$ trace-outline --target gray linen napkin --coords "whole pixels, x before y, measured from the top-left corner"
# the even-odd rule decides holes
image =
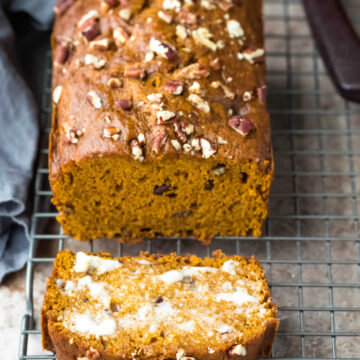
[[[33,173],[33,165],[37,149],[38,133],[38,110],[33,96],[22,76],[15,46],[16,42],[14,32],[3,10],[14,12],[26,12],[33,18],[32,25],[36,26],[41,29],[45,29],[50,26],[52,18],[52,10],[55,1],[43,0],[0,0],[0,283],[7,273],[21,269],[26,263],[29,234],[28,197],[29,186]]]

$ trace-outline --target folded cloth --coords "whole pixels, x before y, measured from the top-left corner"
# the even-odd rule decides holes
[[[0,283],[6,274],[21,269],[26,262],[29,239],[28,192],[33,173],[33,165],[37,150],[38,132],[38,110],[33,95],[21,75],[15,44],[16,44],[15,34],[5,14],[9,12],[26,12],[32,17],[32,25],[44,29],[50,26],[52,18],[52,9],[54,5],[54,1],[33,0],[29,1],[17,0],[0,0],[0,97],[1,101],[0,112]]]

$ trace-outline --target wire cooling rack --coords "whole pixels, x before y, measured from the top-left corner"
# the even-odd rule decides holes
[[[65,237],[55,220],[56,211],[50,204],[51,193],[48,182],[47,155],[51,108],[50,84],[51,80],[51,53],[47,54],[41,117],[42,125],[42,138],[34,189],[34,210],[31,223],[31,240],[26,275],[26,310],[22,320],[19,359],[55,359],[55,355],[41,350],[41,334],[39,322],[39,311],[45,287],[45,279],[49,274],[57,250],[68,248],[75,250],[86,249],[92,251],[106,250],[116,255],[135,255],[141,250],[184,253],[191,252],[204,256],[209,255],[214,249],[221,248],[227,253],[258,256],[266,270],[274,299],[278,304],[281,323],[273,350],[273,357],[280,359],[296,358],[339,359],[360,359],[360,245],[359,241],[360,169],[360,106],[346,102],[338,96],[331,83],[316,50],[299,0],[265,0],[265,19],[269,96],[276,164],[276,174],[270,201],[270,215],[265,225],[264,237],[258,239],[229,237],[215,240],[210,248],[186,239],[153,239],[139,245],[122,245],[110,240],[81,243]],[[347,0],[348,10],[353,15],[355,25],[360,25],[360,2]]]

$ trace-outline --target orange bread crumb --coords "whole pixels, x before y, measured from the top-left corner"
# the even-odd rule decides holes
[[[44,348],[56,352],[58,360],[112,359],[167,359],[190,360],[256,359],[270,356],[272,344],[279,322],[276,317],[277,309],[271,298],[264,271],[253,257],[248,259],[237,256],[229,257],[218,251],[210,258],[203,259],[193,255],[178,256],[174,253],[169,255],[150,255],[144,252],[138,257],[124,257],[115,259],[106,253],[92,254],[61,251],[56,258],[52,275],[48,281],[41,322]]]

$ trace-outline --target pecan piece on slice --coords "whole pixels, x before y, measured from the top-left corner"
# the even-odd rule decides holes
[[[153,129],[152,132],[152,150],[155,154],[159,154],[165,145],[165,143],[167,139],[167,133],[165,127],[156,125]]]
[[[176,113],[171,111],[165,110],[161,110],[156,113],[158,124],[161,124],[168,121],[173,120],[176,118]]]
[[[131,152],[133,157],[136,161],[143,162],[144,160],[144,153],[143,149],[141,145],[137,139],[133,139],[131,142]]]
[[[268,103],[267,102],[267,87],[266,85],[262,85],[256,89],[258,99],[264,104]]]
[[[217,150],[216,149],[207,139],[201,138],[200,141],[200,143],[202,151],[203,158],[209,158],[215,154]]]
[[[199,63],[194,63],[180,70],[179,75],[181,77],[192,80],[205,78],[209,76],[209,70],[203,65]]]
[[[113,30],[113,37],[117,46],[119,47],[123,44],[129,39],[130,35],[128,31],[123,27],[119,26]]]
[[[244,356],[246,356],[247,352],[245,347],[243,345],[239,344],[238,345],[234,345],[228,350],[228,354],[231,359],[239,359]]]
[[[229,126],[239,133],[244,136],[248,135],[250,132],[254,127],[253,123],[252,122],[249,118],[243,117],[239,115],[236,115],[231,118],[229,122]]]
[[[98,94],[94,91],[89,91],[87,95],[87,99],[91,104],[94,108],[99,109],[103,106],[102,105],[101,99]]]
[[[255,46],[251,46],[249,47],[243,51],[243,55],[246,60],[250,63],[252,64],[256,64],[263,63],[265,60],[265,52],[263,48],[256,48]]]
[[[151,38],[150,43],[150,49],[158,55],[169,60],[170,62],[174,62],[178,60],[178,53],[176,49],[173,46],[158,40],[154,38]]]
[[[187,137],[182,125],[176,122],[174,124],[175,132],[181,142],[185,143],[187,141]]]
[[[79,129],[71,127],[67,128],[66,126],[65,131],[66,138],[69,144],[77,144],[80,137],[81,137],[85,134],[84,130]]]
[[[174,95],[181,95],[183,91],[184,87],[183,81],[179,80],[170,80],[162,86],[162,89]]]
[[[128,64],[125,66],[124,73],[124,77],[129,78],[133,78],[143,80],[145,77],[145,70],[139,65]]]
[[[98,351],[91,347],[86,351],[86,357],[90,360],[95,360],[100,359],[100,355]]]
[[[111,45],[111,40],[107,38],[102,38],[104,39],[95,40],[90,43],[90,49],[100,50],[101,51],[105,51],[109,49]]]
[[[106,126],[103,131],[103,136],[108,139],[118,140],[120,137],[120,130],[118,127],[111,125],[107,126]]]

